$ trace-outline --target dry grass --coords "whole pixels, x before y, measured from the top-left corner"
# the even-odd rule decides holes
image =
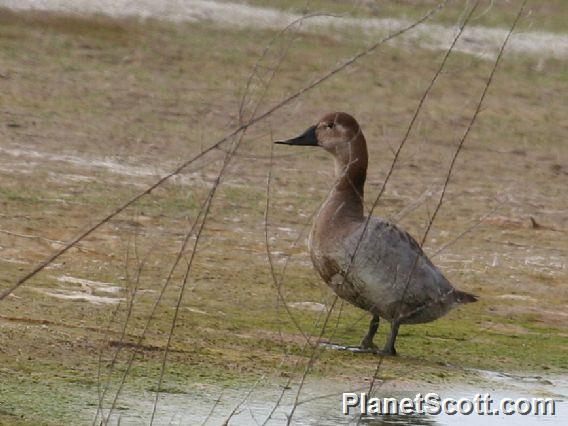
[[[171,24],[0,12],[0,71],[3,95],[0,106],[0,231],[0,285],[2,289],[90,223],[170,169],[236,126],[238,102],[248,74],[273,32],[220,31],[203,24]],[[484,109],[460,160],[447,198],[427,244],[430,253],[457,235],[500,200],[506,200],[494,215],[434,259],[458,287],[479,294],[482,300],[432,324],[402,328],[398,358],[385,362],[385,376],[432,380],[440,374],[462,378],[468,372],[442,369],[439,364],[522,372],[565,372],[568,367],[566,332],[566,258],[568,149],[565,142],[568,116],[561,90],[568,78],[562,62],[513,56],[505,57]],[[441,53],[386,47],[249,132],[217,195],[178,322],[166,382],[170,387],[253,380],[261,373],[278,375],[284,349],[291,354],[283,368],[292,371],[295,359],[302,359],[302,338],[283,310],[278,310],[266,260],[262,224],[270,137],[294,136],[328,110],[348,110],[360,120],[370,145],[369,200],[374,197],[417,102],[441,58]],[[97,353],[102,349],[107,360],[118,345],[124,308],[106,332],[112,305],[58,299],[44,292],[79,291],[91,296],[129,297],[137,267],[134,249],[145,265],[125,341],[134,342],[182,239],[221,163],[221,151],[160,189],[81,244],[3,303],[0,315],[0,422],[30,421],[69,422],[75,412],[90,415],[96,402]],[[377,212],[387,217],[395,214],[428,191],[438,191],[452,150],[472,111],[491,63],[456,53],[432,96]],[[304,245],[291,247],[332,182],[331,160],[319,151],[276,149],[270,230],[277,263],[293,252],[283,290],[289,302],[323,302],[331,295],[312,270]],[[360,48],[363,40],[339,41],[329,36],[298,36],[269,91],[265,108]],[[127,390],[135,394],[155,386],[159,362],[182,277],[179,269],[145,341]],[[377,359],[327,351],[317,365],[315,375],[345,378],[369,376]],[[354,344],[362,335],[367,321],[357,309],[345,306],[334,340]],[[435,201],[434,195],[400,222],[415,235],[420,235]],[[119,285],[125,289],[118,295],[57,280],[64,275]],[[316,334],[316,312],[293,309],[305,331]],[[531,226],[531,216],[541,227]],[[275,54],[264,65],[274,64]]]

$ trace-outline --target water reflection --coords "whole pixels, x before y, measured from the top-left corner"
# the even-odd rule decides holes
[[[243,399],[244,390],[238,388],[225,390],[209,420],[208,425],[223,424],[233,412],[230,422],[230,426],[248,426],[262,423],[271,415],[268,425],[285,426],[294,401],[295,388],[284,394],[277,409],[272,413],[275,403],[281,395],[281,390],[277,387],[258,388],[244,404]],[[450,415],[446,414],[434,415],[423,414],[391,415],[371,415],[363,417],[359,423],[363,426],[381,426],[398,425],[421,426],[445,426],[457,424],[464,426],[478,426],[487,423],[505,426],[531,426],[535,424],[568,425],[568,403],[558,400],[555,415],[544,416],[522,415]],[[344,415],[341,406],[342,401],[341,394],[343,383],[320,380],[306,385],[303,398],[297,406],[292,423],[297,426],[321,426],[356,425],[358,421],[359,411],[351,411],[350,415]],[[220,395],[218,388],[210,388],[205,391],[182,394],[164,394],[159,404],[155,422],[156,426],[201,424]],[[128,408],[111,420],[110,425],[133,426],[146,423],[153,408],[153,399],[133,395],[123,400],[128,401]],[[513,398],[545,394],[546,389],[539,384],[538,388],[523,389],[522,394],[512,386],[506,390],[492,390],[491,395],[496,402],[504,397]],[[441,392],[442,397],[450,396],[453,398],[470,397],[479,391],[478,387],[459,387]],[[418,391],[403,391],[383,388],[381,396],[400,399],[404,397],[413,398]],[[564,378],[554,377],[554,390],[565,395],[568,381]],[[357,388],[351,388],[351,392],[360,392],[368,386]],[[195,409],[195,407],[207,407],[207,409]],[[240,404],[240,408],[235,412],[235,407]]]
[[[366,416],[362,418],[360,424],[370,426],[380,426],[401,425],[424,426],[434,426],[438,424],[433,417],[425,414],[421,415],[417,414],[413,415],[396,415],[371,416]]]

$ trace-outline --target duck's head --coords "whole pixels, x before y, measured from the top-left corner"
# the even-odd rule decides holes
[[[314,125],[310,126],[307,130],[300,135],[291,139],[275,141],[275,143],[280,144],[303,146],[319,146],[334,154],[355,140],[361,131],[358,122],[350,115],[343,112],[333,112],[325,115]]]
[[[360,169],[364,172],[367,167],[367,152],[365,139],[358,123],[351,115],[343,112],[333,112],[325,115],[314,125],[310,127],[300,135],[292,139],[277,141],[274,143],[281,144],[303,146],[314,146],[321,147],[334,156],[338,167],[337,172],[346,167]]]

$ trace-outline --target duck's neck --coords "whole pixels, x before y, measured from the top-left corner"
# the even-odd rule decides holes
[[[349,151],[335,157],[335,172],[336,184],[325,204],[324,209],[330,219],[354,221],[361,220],[364,216],[364,187],[368,161],[368,157],[365,138],[360,132],[357,139],[351,143]]]

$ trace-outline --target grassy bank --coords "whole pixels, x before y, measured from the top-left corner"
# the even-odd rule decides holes
[[[177,24],[8,12],[0,10],[0,141],[0,282],[2,289],[105,213],[234,128],[238,122],[237,110],[249,75],[274,32],[220,29],[206,23]],[[399,357],[386,359],[380,377],[391,381],[444,382],[477,380],[471,368],[530,374],[567,372],[566,259],[568,149],[565,142],[568,113],[561,93],[568,76],[561,60],[506,56],[490,91],[485,108],[461,156],[446,200],[425,250],[432,254],[498,206],[484,221],[433,259],[457,287],[480,295],[480,300],[432,324],[402,327],[398,343]],[[306,334],[318,335],[322,317],[315,304],[292,304],[293,322],[278,300],[266,259],[263,225],[270,139],[295,135],[330,110],[347,110],[360,120],[371,149],[367,199],[374,199],[419,99],[442,57],[442,53],[397,46],[387,46],[248,131],[217,193],[179,313],[164,383],[173,394],[200,384],[232,387],[249,384],[264,374],[281,383],[301,372],[309,358],[296,322]],[[78,416],[89,420],[96,404],[100,352],[103,381],[117,347],[122,349],[111,382],[115,389],[133,351],[137,354],[125,391],[135,395],[154,390],[190,250],[185,254],[140,347],[136,344],[185,233],[195,219],[225,155],[219,149],[98,231],[0,304],[0,424],[72,423]],[[434,205],[453,149],[471,115],[492,63],[455,53],[425,108],[376,213],[390,218],[416,204],[399,222],[414,235],[421,236]],[[311,268],[304,241],[311,215],[328,192],[333,174],[331,162],[322,152],[276,148],[268,231],[278,272],[291,256],[282,284],[287,302],[327,303],[332,295]],[[342,40],[325,34],[292,36],[278,40],[259,68],[265,82],[287,46],[291,46],[259,108],[261,112],[364,46],[363,37]],[[323,350],[313,368],[313,377],[342,380],[369,378],[376,364],[377,357]],[[356,345],[366,330],[368,316],[346,304],[332,315],[326,339]],[[264,91],[256,78],[244,114],[249,117]],[[377,342],[385,339],[387,327],[381,327]],[[127,316],[129,320],[124,339],[120,338]]]
[[[395,0],[367,0],[351,2],[332,0],[312,0],[308,2],[304,0],[239,0],[240,3],[255,6],[275,8],[284,11],[296,13],[302,13],[308,10],[312,12],[328,12],[348,17],[371,18],[392,18],[417,19],[441,2],[435,0],[407,0],[403,1]],[[568,5],[562,0],[533,0],[528,2],[527,9],[530,13],[528,23],[535,29],[560,33],[565,32],[565,24],[563,18],[568,12]],[[484,26],[501,28],[510,24],[512,14],[516,6],[511,2],[502,2],[480,1],[479,13],[475,17],[475,24]],[[463,3],[457,2],[455,6],[446,8],[437,19],[445,25],[455,25],[463,16]]]

